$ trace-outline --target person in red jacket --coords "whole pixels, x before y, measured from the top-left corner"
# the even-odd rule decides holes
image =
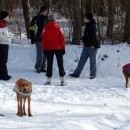
[[[123,68],[123,72],[126,82],[126,89],[128,86],[128,80],[130,77],[130,63],[126,64],[121,68]]]
[[[48,16],[48,23],[46,24],[42,34],[42,46],[44,54],[47,56],[47,70],[46,74],[47,78],[47,82],[44,84],[47,85],[51,84],[52,71],[53,65],[53,58],[55,54],[56,57],[59,70],[59,74],[61,78],[61,84],[62,86],[65,85],[64,77],[65,75],[64,67],[63,62],[63,56],[65,53],[65,38],[63,33],[57,22],[55,22],[54,17],[55,16],[52,15]]]

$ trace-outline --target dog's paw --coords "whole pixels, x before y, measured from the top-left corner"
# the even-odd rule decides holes
[[[23,116],[26,116],[28,114],[24,113],[23,112]]]
[[[22,114],[18,115],[21,117],[24,115]]]
[[[18,113],[15,115],[22,117],[23,115],[24,114]]]
[[[19,113],[16,113],[16,115],[19,115]]]
[[[33,115],[30,113],[27,115],[30,117]]]

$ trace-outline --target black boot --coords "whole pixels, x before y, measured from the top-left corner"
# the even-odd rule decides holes
[[[0,80],[4,80],[7,81],[11,79],[11,76],[7,75],[3,75],[5,76],[0,76]]]
[[[74,73],[71,74],[68,74],[72,77],[77,78],[80,76]]]

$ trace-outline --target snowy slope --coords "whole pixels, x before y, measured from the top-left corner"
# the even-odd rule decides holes
[[[76,79],[69,77],[68,74],[72,72],[75,68],[81,52],[82,48],[81,46],[76,46],[68,45],[66,49],[66,54],[64,59],[67,76],[66,75],[68,86],[59,86],[60,80],[58,74],[58,70],[55,61],[54,64],[54,71],[51,86],[44,86],[45,80],[46,82],[46,77],[44,73],[37,74],[34,69],[36,53],[35,46],[27,43],[30,41],[22,40],[18,40],[10,47],[9,56],[9,63],[8,61],[9,74],[13,77],[9,82],[0,81],[0,113],[6,115],[0,118],[0,130],[65,130],[130,130],[130,90],[125,88],[124,78],[122,74],[122,66],[126,63],[130,61],[130,53],[129,48],[126,44],[114,45],[105,45],[101,47],[98,52],[97,59],[97,72],[98,70],[97,78],[93,80],[88,79],[89,73],[89,60],[87,63],[82,73],[80,78]],[[31,103],[33,117],[24,116],[26,117],[20,117],[16,116],[17,106],[16,98],[16,94],[12,90],[16,80],[20,78],[25,78],[33,83],[32,104]],[[109,58],[103,58],[103,55],[107,55]],[[21,45],[17,45],[18,42]]]

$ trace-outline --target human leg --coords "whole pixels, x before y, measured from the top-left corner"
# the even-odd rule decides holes
[[[12,77],[8,75],[7,64],[8,56],[8,52],[9,46],[8,45],[4,45],[0,44],[0,79],[4,80],[8,80]]]
[[[63,62],[63,54],[61,50],[59,50],[55,52],[58,66],[59,70],[59,74],[61,79],[61,86],[63,86],[67,84],[65,81],[65,72]]]
[[[52,77],[52,73],[53,63],[54,51],[49,51],[46,53],[47,59],[47,69],[46,76],[51,78]]]
[[[55,53],[56,57],[59,70],[59,74],[61,78],[62,77],[66,74],[65,73],[63,62],[63,55],[61,50],[59,50],[55,51]]]
[[[43,56],[42,45],[40,41],[38,41],[35,43],[36,47],[36,61],[35,68],[39,74],[41,72],[41,68],[43,60]]]
[[[77,77],[78,78],[82,71],[89,56],[88,50],[87,47],[83,47],[82,53],[81,54],[80,59],[78,63],[77,67],[72,75],[71,73],[70,76],[75,77]]]
[[[90,47],[89,51],[90,61],[90,78],[92,79],[96,77],[96,59],[97,49],[91,49]]]
[[[47,60],[47,71],[46,72],[47,80],[45,84],[46,85],[50,85],[51,83],[52,72],[53,64],[54,51],[48,51],[46,52]]]

